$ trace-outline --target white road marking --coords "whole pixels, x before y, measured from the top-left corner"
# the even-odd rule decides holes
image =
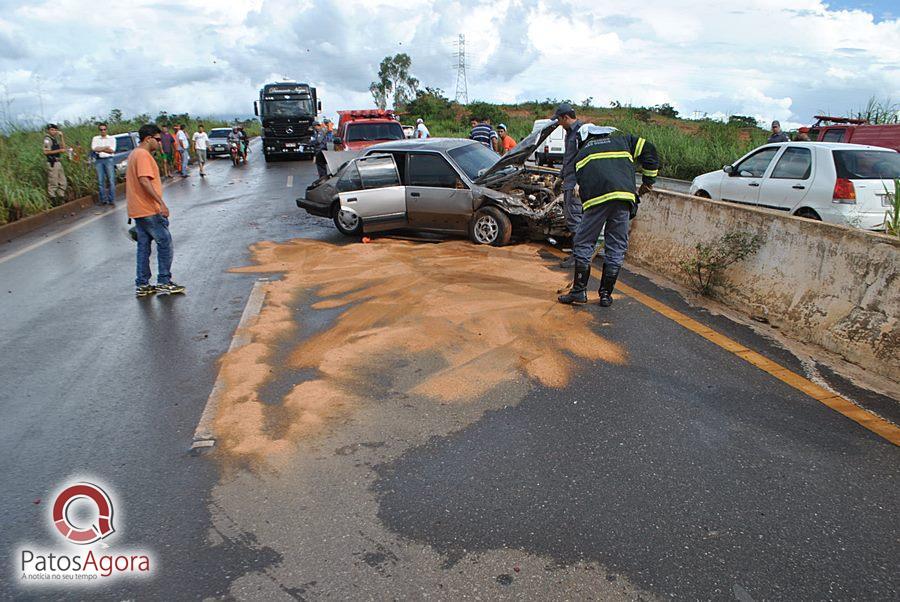
[[[288,175],[287,178],[287,188],[289,188],[293,187],[293,180],[294,176],[292,175]]]
[[[44,245],[48,243],[63,237],[100,219],[117,213],[126,208],[126,203],[121,203],[116,209],[90,218],[67,228],[53,235],[22,248],[8,255],[0,257],[0,263],[3,263]]]
[[[215,434],[213,430],[213,423],[225,384],[221,368],[195,430],[192,441],[191,450],[199,450],[203,448],[209,448],[215,446]],[[259,314],[262,308],[265,296],[264,286],[269,280],[261,279],[254,283],[253,287],[228,350],[230,352],[243,346],[250,342],[250,337],[247,331],[247,327]]]

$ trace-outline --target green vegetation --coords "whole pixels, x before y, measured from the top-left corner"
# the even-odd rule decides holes
[[[667,104],[650,107],[629,107],[615,101],[610,109],[590,106],[590,98],[579,104],[573,103],[580,120],[616,127],[623,131],[644,137],[655,144],[661,157],[661,176],[688,180],[702,173],[713,171],[733,162],[748,151],[766,142],[767,132],[757,127],[754,119],[741,116],[732,116],[728,123],[710,120],[685,120],[677,118],[677,112]],[[416,92],[416,97],[401,109],[404,122],[412,123],[419,117],[424,118],[432,135],[442,137],[467,137],[470,129],[469,120],[473,117],[490,117],[494,126],[503,121],[513,139],[520,140],[531,132],[534,120],[551,116],[560,100],[552,99],[509,105],[496,105],[478,101],[462,106],[450,101],[440,89],[427,88]]]
[[[885,214],[885,219],[884,224],[886,233],[892,236],[900,237],[900,179],[894,179],[894,191],[890,192],[885,185],[885,190],[890,200],[890,205]]]
[[[51,204],[46,194],[46,160],[42,152],[44,132],[33,128],[9,127],[6,134],[0,135],[0,225],[50,209]],[[74,160],[63,158],[63,165],[68,183],[67,198],[72,199],[96,193],[97,189],[97,179],[95,169],[88,162],[92,137],[98,133],[96,125],[100,120],[90,120],[74,123],[60,124],[67,144],[75,149]],[[189,132],[194,133],[198,123],[202,123],[208,128],[230,126],[226,121],[208,119],[198,119],[185,114],[170,115],[164,112],[153,121],[159,125],[186,124]],[[153,120],[149,115],[139,115],[132,119],[123,119],[120,111],[114,109],[107,120],[110,135],[137,130],[142,125]],[[255,120],[243,123],[250,136],[259,134],[259,124]]]
[[[694,254],[682,260],[678,264],[681,269],[687,276],[694,290],[703,295],[711,295],[714,286],[721,284],[722,274],[727,267],[742,260],[758,251],[764,242],[763,238],[759,235],[738,231],[732,231],[709,243],[698,243],[695,247]]]

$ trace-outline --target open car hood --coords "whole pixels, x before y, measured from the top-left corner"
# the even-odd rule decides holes
[[[331,176],[336,175],[340,167],[345,163],[362,155],[367,149],[358,149],[360,150],[340,151],[323,151],[322,154],[325,159],[328,175]]]
[[[477,184],[483,184],[491,179],[497,173],[510,166],[523,165],[525,161],[558,126],[557,120],[551,120],[543,129],[534,131],[527,136],[491,167],[473,181]]]

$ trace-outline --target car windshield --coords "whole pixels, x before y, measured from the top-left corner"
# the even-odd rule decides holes
[[[501,158],[496,153],[480,143],[468,144],[449,150],[448,153],[458,166],[467,176],[470,180],[474,180],[495,164]]]
[[[396,140],[401,140],[405,138],[401,125],[397,123],[384,122],[386,123],[374,123],[348,124],[347,129],[346,141],[351,142],[355,141]]]
[[[312,101],[309,99],[292,99],[288,100],[266,100],[263,105],[265,117],[295,117],[308,116],[312,114]]]
[[[834,150],[833,154],[838,178],[851,179],[891,179],[900,178],[900,153],[888,151],[862,150]]]
[[[213,129],[209,134],[209,138],[227,138],[230,131],[229,129]]]

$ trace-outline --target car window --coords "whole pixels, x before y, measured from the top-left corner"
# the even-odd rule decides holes
[[[837,129],[833,128],[825,131],[824,135],[822,139],[823,142],[839,142],[843,141],[845,132],[847,130],[841,129]]]
[[[115,152],[118,153],[129,151],[134,149],[134,142],[130,136],[121,136],[116,138],[116,145]]]
[[[357,165],[362,182],[362,186],[367,189],[380,188],[400,185],[400,179],[392,157],[372,157],[359,160]]]
[[[460,178],[443,157],[433,154],[409,154],[408,179],[410,186],[438,187],[443,188],[455,188]]]
[[[771,147],[762,149],[741,162],[736,168],[737,173],[743,177],[762,177],[771,161],[778,151],[778,147]]]
[[[776,164],[770,177],[773,179],[788,179],[805,180],[809,178],[811,174],[811,153],[809,149],[788,147],[783,153]]]
[[[474,180],[495,164],[500,159],[499,155],[490,149],[479,143],[468,144],[449,150],[448,153],[462,171],[467,175],[470,180]]]
[[[352,123],[348,124],[345,139],[346,142],[361,141],[388,140],[401,140],[405,138],[401,125],[395,122],[383,122],[381,123],[362,123],[356,124]]]
[[[225,130],[215,129],[210,132],[209,135],[210,138],[227,138],[228,134],[231,130]]]
[[[362,183],[357,165],[355,161],[348,164],[341,175],[336,185],[338,192],[356,191],[362,188]]]
[[[900,153],[888,151],[862,150],[834,150],[833,155],[838,178],[853,179],[891,179],[900,178]]]

